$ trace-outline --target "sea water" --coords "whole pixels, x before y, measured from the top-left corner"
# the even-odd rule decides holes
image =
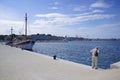
[[[110,64],[114,63],[118,61],[120,61],[120,41],[70,41],[68,42],[36,42],[34,46],[33,47],[33,51],[37,52],[41,54],[49,55],[50,56],[57,55],[57,57],[62,59],[71,61],[82,64],[89,65],[91,66],[91,56],[89,52],[89,51],[95,47],[98,47],[100,51],[100,53],[98,59],[98,66],[101,68],[106,69],[110,68]]]

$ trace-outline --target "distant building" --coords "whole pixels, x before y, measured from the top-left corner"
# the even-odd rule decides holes
[[[57,40],[61,40],[65,38],[63,37],[51,36],[53,35],[49,34],[45,35],[47,34],[34,34],[36,35],[31,35],[32,40],[37,41],[44,41]]]

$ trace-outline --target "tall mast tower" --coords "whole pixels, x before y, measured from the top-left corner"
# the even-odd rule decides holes
[[[25,36],[27,36],[27,13],[25,13]]]

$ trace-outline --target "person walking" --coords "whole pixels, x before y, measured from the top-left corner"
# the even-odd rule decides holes
[[[90,54],[92,55],[92,68],[94,69],[98,69],[98,60],[99,50],[96,46],[94,49],[90,50]]]

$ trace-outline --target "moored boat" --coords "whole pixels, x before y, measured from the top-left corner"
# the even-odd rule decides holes
[[[25,36],[20,37],[15,39],[12,44],[12,46],[17,47],[22,49],[29,50],[31,51],[33,46],[35,42],[36,41],[34,41],[30,38],[27,36],[27,12],[25,15]]]

